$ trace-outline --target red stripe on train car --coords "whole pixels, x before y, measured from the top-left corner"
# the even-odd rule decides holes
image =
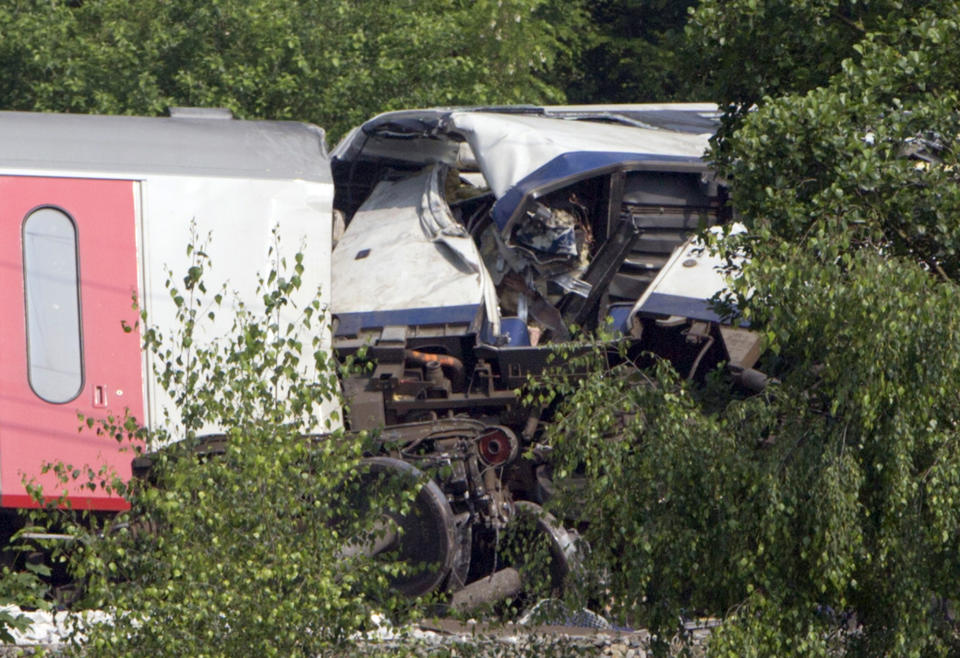
[[[121,512],[130,509],[129,503],[125,499],[118,497],[92,498],[69,497],[71,509],[82,510],[111,511]],[[0,507],[35,509],[40,507],[29,495],[13,494],[0,497]],[[44,502],[54,502],[52,498]]]

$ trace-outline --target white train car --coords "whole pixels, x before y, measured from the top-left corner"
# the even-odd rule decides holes
[[[123,325],[137,326],[138,315],[133,300],[146,310],[149,324],[172,334],[177,311],[164,286],[169,270],[181,277],[191,262],[186,250],[194,224],[201,236],[210,236],[206,249],[212,261],[210,289],[223,283],[242,300],[255,305],[256,276],[269,270],[274,229],[279,233],[281,251],[289,256],[306,245],[308,256],[301,292],[304,304],[329,288],[333,186],[322,129],[303,123],[235,120],[225,111],[181,109],[164,118],[0,112],[0,264],[3,278],[0,299],[0,507],[7,509],[33,506],[24,482],[31,479],[53,495],[63,491],[51,472],[41,476],[42,465],[56,462],[112,468],[122,477],[130,476],[131,453],[118,451],[116,440],[79,429],[78,415],[98,418],[128,412],[150,427],[161,421],[166,396],[154,378],[150,354],[142,352],[140,331],[124,332]],[[71,505],[98,510],[122,509],[125,501],[106,492],[68,489]],[[228,329],[230,318],[218,318],[212,332]]]

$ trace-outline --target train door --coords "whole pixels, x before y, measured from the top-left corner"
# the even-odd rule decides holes
[[[43,486],[46,497],[61,495],[65,488],[51,472],[40,474],[45,464],[61,462],[77,469],[111,470],[128,479],[133,455],[113,438],[81,427],[80,416],[102,418],[109,414],[122,417],[125,411],[143,419],[142,367],[139,330],[125,331],[123,326],[136,327],[137,312],[132,304],[138,281],[134,181],[0,175],[0,507],[32,506],[24,481],[31,479]],[[85,477],[66,487],[72,506],[96,509],[121,509],[125,502],[101,490],[84,487]]]

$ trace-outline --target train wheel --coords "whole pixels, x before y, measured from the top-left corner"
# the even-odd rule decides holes
[[[554,516],[545,511],[535,503],[527,501],[519,501],[514,504],[515,516],[498,548],[498,554],[504,566],[514,567],[520,572],[524,587],[523,604],[534,599],[560,595],[571,574],[578,569],[581,561],[581,540],[576,532],[564,528]]]
[[[375,491],[397,491],[386,487],[406,488],[419,485],[416,495],[404,513],[386,512],[397,528],[396,539],[381,551],[406,566],[402,571],[391,579],[391,586],[407,596],[417,597],[435,591],[444,583],[457,561],[460,547],[454,515],[446,497],[438,485],[413,465],[392,457],[373,457],[362,461],[364,489]]]

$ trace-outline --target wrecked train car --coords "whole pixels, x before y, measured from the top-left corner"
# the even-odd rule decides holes
[[[724,284],[715,259],[688,239],[693,232],[730,221],[726,190],[702,158],[719,116],[714,105],[673,105],[525,107],[404,111],[380,115],[351,132],[332,153],[337,233],[332,258],[332,301],[334,348],[342,358],[364,349],[377,364],[371,372],[344,380],[351,430],[381,430],[385,452],[422,468],[443,468],[440,483],[452,512],[448,590],[489,574],[497,534],[519,509],[534,510],[551,489],[547,457],[521,458],[522,448],[539,445],[542,410],[520,406],[515,390],[546,367],[550,344],[568,340],[575,328],[595,329],[608,322],[639,351],[647,349],[672,360],[679,370],[695,378],[723,361],[747,372],[758,356],[759,342],[745,331],[723,325],[708,301]],[[553,522],[542,530],[550,539],[558,573],[570,568],[572,539]]]
[[[513,401],[499,394],[512,390],[543,363],[542,344],[569,339],[571,327],[596,328],[609,315],[622,330],[635,305],[673,253],[694,231],[728,220],[725,187],[715,180],[702,157],[715,126],[716,109],[708,105],[669,105],[607,108],[581,107],[401,112],[379,116],[352,132],[332,154],[336,191],[335,206],[345,226],[332,255],[335,347],[342,352],[372,345],[381,368],[372,382],[346,382],[352,402],[351,424],[357,428],[379,427],[485,405],[498,414]],[[459,366],[440,367],[451,391],[428,393],[427,370],[437,371],[417,351],[456,357]],[[412,381],[403,371],[408,364],[423,374],[420,389],[396,390]],[[683,315],[682,309],[662,309],[664,315]]]

